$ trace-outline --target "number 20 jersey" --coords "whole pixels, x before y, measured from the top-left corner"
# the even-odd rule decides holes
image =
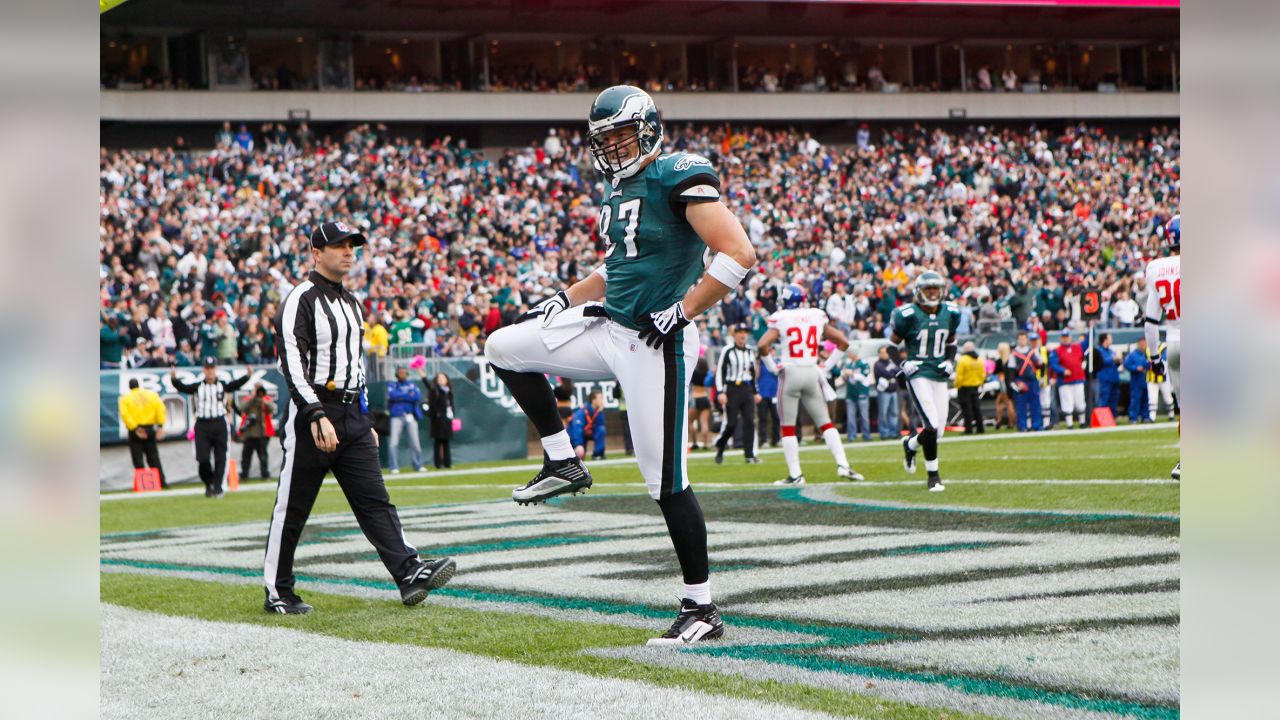
[[[816,308],[797,308],[780,310],[770,315],[767,321],[767,327],[777,330],[782,347],[781,357],[786,366],[801,367],[816,367],[818,360],[818,351],[824,328],[829,318],[823,310]]]
[[[1162,318],[1167,327],[1166,340],[1180,340],[1180,256],[1170,256],[1157,259],[1148,264],[1146,272],[1146,280],[1148,292],[1144,310],[1146,318],[1159,322]]]

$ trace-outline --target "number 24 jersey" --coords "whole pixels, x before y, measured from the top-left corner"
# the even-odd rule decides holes
[[[788,366],[813,367],[817,365],[819,348],[824,327],[828,322],[828,317],[823,310],[816,308],[798,308],[780,310],[770,315],[766,322],[768,327],[778,331],[782,348],[782,359]]]

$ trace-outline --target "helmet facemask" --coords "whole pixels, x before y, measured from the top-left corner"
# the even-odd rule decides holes
[[[941,305],[945,291],[945,281],[936,276],[918,279],[914,292],[916,303],[925,308],[936,308]]]
[[[657,144],[651,140],[652,131],[649,124],[637,119],[621,123],[589,133],[589,145],[594,164],[598,170],[610,178],[625,178],[634,174],[637,165],[652,153],[646,152],[646,148],[652,148]],[[619,132],[624,130],[631,132]]]

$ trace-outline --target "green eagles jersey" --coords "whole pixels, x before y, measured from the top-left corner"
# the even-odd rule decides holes
[[[719,201],[719,177],[708,160],[694,154],[677,153],[658,157],[637,175],[613,183],[605,182],[599,229],[606,242],[605,259],[607,278],[605,306],[612,319],[629,328],[638,329],[651,313],[666,309],[681,299],[704,271],[703,256],[706,246],[685,219],[685,203]]]
[[[942,367],[947,358],[947,346],[956,344],[956,332],[960,319],[958,307],[950,302],[942,302],[936,313],[930,314],[915,303],[900,306],[893,311],[890,321],[893,332],[897,337],[902,338],[906,359],[920,363],[920,368],[916,376],[945,382],[949,377]]]
[[[401,320],[393,323],[389,328],[390,344],[404,344],[419,343],[423,341],[423,331],[413,327],[412,320]]]

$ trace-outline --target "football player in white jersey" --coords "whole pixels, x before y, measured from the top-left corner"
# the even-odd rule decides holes
[[[1167,364],[1167,377],[1171,378],[1173,391],[1181,402],[1180,387],[1180,215],[1175,215],[1165,226],[1165,239],[1171,254],[1152,261],[1146,269],[1147,296],[1145,306],[1145,334],[1152,363],[1152,370],[1157,376],[1166,375],[1165,361],[1160,357],[1159,327],[1163,321],[1166,328],[1165,341]],[[1180,460],[1170,474],[1175,479],[1180,481]]]
[[[776,364],[779,377],[777,400],[781,417],[781,442],[788,469],[788,478],[774,482],[778,485],[803,485],[805,481],[799,461],[799,445],[796,435],[796,421],[801,403],[817,427],[836,462],[839,477],[857,482],[864,477],[850,468],[839,432],[831,421],[828,409],[823,371],[818,366],[819,349],[822,338],[832,340],[842,352],[848,348],[848,340],[840,331],[828,324],[828,317],[822,309],[805,307],[805,292],[801,286],[793,284],[783,289],[780,298],[783,309],[772,314],[767,320],[768,329],[757,344],[766,363]],[[777,362],[770,355],[773,343],[780,339],[782,343],[781,361]]]

